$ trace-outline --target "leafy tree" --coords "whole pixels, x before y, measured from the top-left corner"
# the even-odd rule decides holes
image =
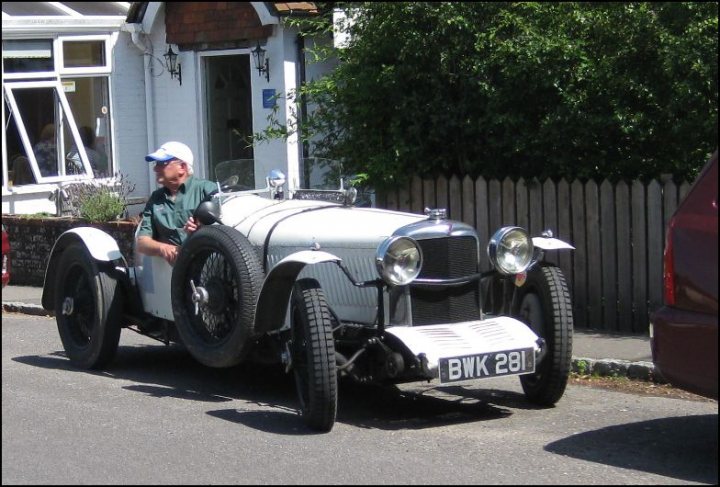
[[[334,54],[340,61],[337,68],[321,79],[313,80],[286,96],[299,97],[307,113],[300,127],[281,123],[276,117],[271,128],[255,136],[258,141],[299,131],[303,140],[312,142],[314,155],[342,160],[347,171],[365,173],[370,182],[378,187],[395,184],[410,175],[466,174],[490,177],[649,178],[672,172],[677,178],[692,178],[718,144],[718,3],[578,3],[371,2],[345,5],[349,16],[359,12],[349,29],[350,41],[346,48],[334,51],[321,44],[308,54],[321,61]],[[328,16],[293,21],[307,35],[331,31],[332,25]],[[327,13],[334,4],[322,4]]]

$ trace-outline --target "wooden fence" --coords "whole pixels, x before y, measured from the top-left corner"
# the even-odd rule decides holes
[[[550,228],[555,237],[569,242],[577,248],[573,251],[553,251],[546,254],[547,260],[561,266],[573,296],[575,327],[606,332],[647,333],[650,313],[662,305],[663,252],[666,226],[678,203],[689,190],[689,183],[676,184],[671,180],[664,182],[653,180],[648,185],[638,181],[613,184],[606,180],[599,185],[595,182],[536,180],[488,180],[453,177],[449,179],[443,177],[433,180],[416,177],[404,187],[378,196],[377,207],[422,213],[425,208],[447,208],[449,218],[460,220],[476,227],[483,247],[494,231],[504,225],[517,225],[528,229],[533,237]]]

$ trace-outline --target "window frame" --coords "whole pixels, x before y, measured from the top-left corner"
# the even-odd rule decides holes
[[[36,182],[32,185],[20,186],[11,191],[27,192],[39,190],[40,186],[62,182],[93,179],[98,180],[111,179],[115,165],[114,157],[108,154],[110,161],[109,174],[101,178],[96,176],[90,165],[86,150],[80,139],[77,125],[62,84],[64,79],[74,77],[105,77],[107,81],[108,109],[113,113],[112,82],[112,49],[118,38],[118,32],[106,34],[38,34],[31,37],[24,36],[18,37],[10,36],[2,40],[40,40],[51,41],[53,63],[53,71],[9,73],[3,72],[3,97],[8,100],[8,106],[16,116],[17,129],[23,148],[27,155]],[[28,88],[52,87],[62,108],[61,121],[66,121],[74,139],[63,142],[67,144],[74,142],[80,153],[85,173],[79,174],[50,176],[42,177],[22,115],[19,110],[12,90]],[[64,68],[64,42],[99,41],[103,42],[104,56],[104,65]],[[9,181],[9,155],[3,148],[2,159],[2,168],[3,174],[2,189],[4,195],[11,188]],[[10,114],[6,113],[6,106],[3,102],[2,117],[3,128],[8,121]],[[113,135],[110,131],[111,149],[113,155],[115,151]],[[7,147],[5,129],[2,137],[3,147]],[[64,174],[65,164],[60,164],[57,169]],[[52,108],[57,111],[57,106]]]
[[[52,51],[54,71],[48,71],[9,73],[3,71],[3,76],[4,80],[9,80],[47,78],[54,78],[58,76],[69,75],[111,74],[112,70],[112,63],[111,59],[112,51],[112,43],[113,35],[109,34],[103,35],[68,35],[55,37],[41,36],[32,37],[30,40],[52,40]],[[102,41],[104,45],[105,66],[80,67],[64,68],[64,55],[63,46],[66,41],[71,42],[94,41]],[[23,40],[10,38],[5,40]]]
[[[47,40],[52,41],[52,52],[54,71],[39,71],[19,72],[11,73],[5,72],[4,67],[2,72],[3,80],[3,84],[6,81],[45,78],[56,78],[58,73],[57,70],[57,58],[58,40],[59,39],[47,36],[35,36],[26,40]],[[11,40],[25,40],[23,39],[7,38],[2,41]],[[5,60],[3,56],[3,67]]]
[[[56,39],[57,45],[57,53],[55,57],[55,67],[60,76],[71,75],[111,74],[111,56],[112,52],[111,39],[112,35],[81,35],[77,36],[61,36]],[[84,41],[103,41],[105,66],[77,67],[68,68],[64,67],[64,42],[81,42]]]
[[[29,161],[37,184],[94,179],[95,176],[80,137],[78,129],[60,80],[56,79],[49,81],[26,81],[4,82],[3,87],[4,95],[15,117],[17,130]],[[62,120],[68,123],[75,144],[79,151],[85,172],[84,174],[60,174],[56,176],[43,176],[40,170],[27,132],[22,114],[18,107],[13,91],[17,89],[29,89],[32,88],[54,88],[63,110]],[[10,114],[6,114],[3,104],[3,128],[7,122]],[[66,172],[64,163],[59,166],[62,173]],[[5,158],[5,153],[3,153],[3,166],[8,167]],[[66,149],[62,148],[62,155]],[[56,124],[59,130],[60,125]],[[8,183],[4,182],[4,186]]]

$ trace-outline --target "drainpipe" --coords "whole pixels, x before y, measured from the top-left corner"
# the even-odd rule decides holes
[[[147,154],[155,150],[155,132],[153,100],[154,100],[152,78],[150,72],[152,68],[149,64],[148,67],[143,69],[144,75],[145,99],[146,116],[147,148]],[[153,55],[152,49],[147,46],[148,35],[143,32],[142,24],[136,23],[126,23],[122,25],[120,30],[130,33],[133,44],[142,52],[144,57],[149,55],[151,60]],[[148,164],[148,170],[149,192],[151,193],[153,189],[152,185],[155,180],[151,167]],[[145,60],[142,61],[144,66]]]

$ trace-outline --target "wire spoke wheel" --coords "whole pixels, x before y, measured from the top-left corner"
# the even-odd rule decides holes
[[[219,225],[202,226],[184,243],[173,270],[171,292],[174,318],[179,335],[193,357],[203,364],[214,367],[230,367],[240,362],[247,353],[254,334],[255,307],[263,280],[262,268],[254,249],[248,240],[234,228]]]
[[[238,320],[238,311],[241,291],[239,280],[226,256],[219,252],[207,251],[202,253],[191,264],[187,275],[195,284],[207,290],[209,300],[198,305],[197,313],[193,310],[190,316],[192,324],[199,337],[209,344],[219,343],[226,339],[232,330],[232,324]],[[190,294],[187,302],[193,302]]]

